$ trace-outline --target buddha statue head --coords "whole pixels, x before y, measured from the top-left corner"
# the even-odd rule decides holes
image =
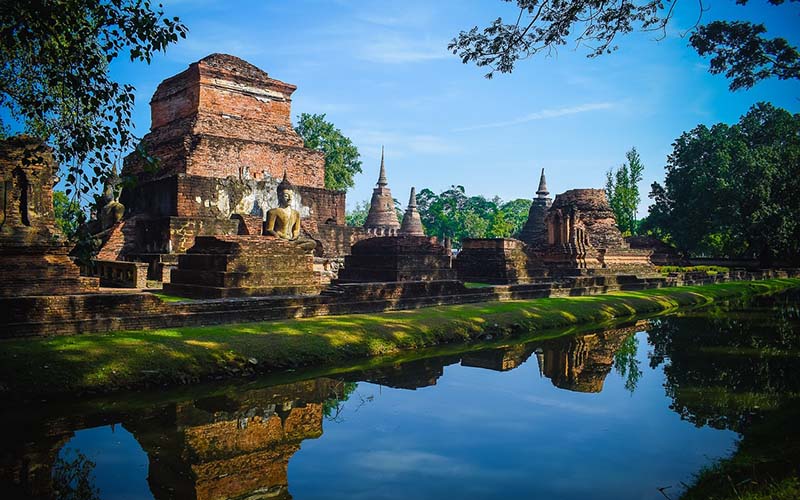
[[[283,180],[278,184],[277,189],[277,194],[279,206],[283,208],[290,206],[294,198],[294,187],[288,180],[286,171],[285,170]]]

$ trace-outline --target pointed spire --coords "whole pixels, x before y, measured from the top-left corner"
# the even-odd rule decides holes
[[[384,150],[382,146],[380,173],[377,185],[374,189],[367,217],[363,227],[370,231],[376,231],[383,235],[395,235],[396,231],[401,227],[394,206],[394,201],[389,188],[385,170],[384,157]]]
[[[388,185],[388,181],[386,175],[384,160],[384,147],[382,146],[381,156],[380,171],[379,177],[377,185],[382,187]]]
[[[538,198],[546,198],[550,191],[547,190],[545,174],[544,168],[542,168],[538,189],[536,192]]]
[[[415,187],[412,186],[411,188],[409,201],[408,206],[408,208],[417,208],[417,203],[416,196]]]
[[[419,212],[418,213],[417,206],[415,188],[412,186],[410,194],[409,203],[403,218],[399,234],[413,236],[423,236],[425,235]]]

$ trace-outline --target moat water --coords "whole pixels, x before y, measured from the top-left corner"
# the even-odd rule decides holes
[[[453,498],[676,499],[701,469],[735,452],[738,440],[755,423],[774,416],[800,397],[800,294],[794,293],[681,313],[612,328],[523,343],[508,342],[459,353],[456,348],[418,353],[421,359],[306,381],[297,373],[289,383],[259,380],[99,400],[2,409],[0,483],[2,497],[138,499],[143,498],[266,498],[333,499]],[[794,427],[781,439],[798,440]]]

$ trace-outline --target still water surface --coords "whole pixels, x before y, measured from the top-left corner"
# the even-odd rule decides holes
[[[798,296],[789,295],[700,312],[693,311],[623,327],[525,343],[498,345],[476,351],[436,356],[372,370],[272,386],[257,383],[209,388],[207,394],[165,396],[159,401],[110,401],[102,405],[3,410],[3,456],[0,479],[9,496],[130,499],[149,498],[376,498],[476,498],[652,499],[677,498],[696,472],[735,451],[740,434],[752,423],[800,393]]]

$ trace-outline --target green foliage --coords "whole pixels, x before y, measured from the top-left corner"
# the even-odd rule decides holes
[[[325,120],[326,114],[311,114],[303,113],[298,118],[298,122],[295,130],[303,139],[306,147],[323,152],[325,156],[325,188],[336,190],[346,190],[354,185],[353,176],[362,171],[359,151],[351,140],[343,135],[341,131],[330,122]]]
[[[76,200],[68,198],[67,194],[61,191],[53,191],[54,214],[57,225],[64,235],[70,240],[74,239],[77,234],[79,226],[86,221],[85,214]]]
[[[454,246],[458,247],[463,238],[491,238],[510,237],[520,231],[526,220],[531,200],[518,199],[505,203],[498,197],[488,200],[482,196],[467,197],[463,186],[453,186],[438,195],[429,189],[423,189],[417,196],[421,219],[428,235],[440,238],[452,238]]]
[[[369,207],[369,203],[366,201],[362,201],[357,203],[355,208],[347,212],[345,218],[347,225],[353,227],[362,227],[366,221],[368,213]]]
[[[655,202],[651,207],[646,226],[668,236],[678,249],[692,254],[725,257],[759,258],[765,266],[777,259],[792,262],[800,261],[800,174],[800,114],[793,114],[766,103],[758,103],[733,127],[720,123],[709,128],[703,125],[681,135],[673,145],[674,149],[668,158],[664,185],[653,183],[651,195]]]
[[[641,181],[644,168],[635,147],[626,153],[627,162],[620,166],[616,171],[612,169],[607,172],[605,189],[607,198],[616,218],[618,227],[622,233],[627,235],[638,234],[637,208],[641,200],[638,185]]]
[[[570,43],[577,47],[589,47],[589,58],[610,53],[618,48],[614,43],[616,37],[636,31],[660,32],[660,38],[666,38],[668,26],[674,11],[674,3],[652,0],[621,2],[614,0],[577,0],[566,2],[549,2],[545,0],[515,0],[520,13],[514,16],[515,23],[506,23],[499,17],[485,28],[474,27],[468,31],[461,31],[448,45],[448,49],[461,58],[463,63],[473,62],[480,67],[487,67],[491,70],[485,76],[490,79],[495,72],[512,73],[516,62],[543,52],[549,55],[559,47]],[[713,21],[706,25],[699,25],[700,18],[708,11],[701,2],[698,8],[698,25],[690,38],[690,43],[700,56],[711,57],[709,72],[713,74],[724,73],[730,80],[730,90],[745,89],[766,78],[800,79],[800,52],[784,38],[765,38],[766,29],[764,25],[738,21]],[[784,4],[784,0],[769,0],[772,5]],[[736,4],[745,5],[749,0],[737,0]]]
[[[154,11],[150,1],[114,0],[51,0],[4,2],[0,11],[0,107],[7,109],[13,120],[23,126],[26,132],[53,145],[57,161],[66,168],[67,192],[87,192],[109,175],[114,157],[133,144],[131,114],[134,103],[134,86],[114,82],[109,75],[109,65],[125,52],[131,61],[150,62],[153,55],[186,35],[187,29],[178,19],[165,17],[160,5]]]

